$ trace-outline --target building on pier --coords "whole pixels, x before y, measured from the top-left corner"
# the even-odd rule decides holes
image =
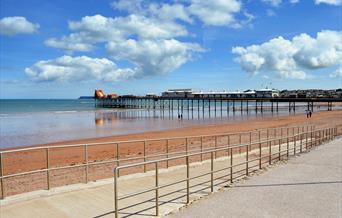
[[[162,93],[162,97],[193,97],[193,92],[195,92],[191,89],[185,88],[187,89],[168,89],[167,91],[163,92]]]
[[[255,94],[257,98],[266,98],[279,97],[279,91],[274,89],[266,89],[268,88],[264,89],[255,90]]]

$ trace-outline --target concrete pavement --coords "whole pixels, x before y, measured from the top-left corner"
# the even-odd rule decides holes
[[[185,217],[207,218],[212,217],[295,217],[301,218],[304,217],[342,217],[342,137],[324,145],[319,146],[309,153],[289,160],[286,164],[281,164],[265,172],[258,176],[250,178],[243,183],[239,183],[228,189],[208,196],[177,212],[169,215],[176,218]]]

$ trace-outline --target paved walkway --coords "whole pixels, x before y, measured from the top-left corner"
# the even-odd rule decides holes
[[[318,147],[309,153],[289,160],[287,164],[281,164],[268,171],[267,171],[256,177],[252,177],[244,183],[238,183],[233,187],[227,190],[210,195],[175,213],[170,215],[172,217],[194,217],[198,218],[219,217],[311,217],[342,217],[342,137],[327,144]]]
[[[214,194],[209,197],[214,199],[201,201],[178,215],[186,217],[198,217],[202,216],[211,217],[227,216],[235,211],[237,216],[243,215],[239,211],[249,212],[251,216],[268,210],[271,216],[275,216],[278,209],[267,209],[268,206],[280,199],[277,206],[285,211],[297,211],[300,204],[290,204],[292,200],[286,200],[293,194],[301,202],[310,202],[310,208],[302,206],[304,210],[310,212],[319,207],[311,203],[312,201],[306,201],[304,197],[317,199],[321,207],[327,202],[341,203],[340,198],[336,197],[336,193],[340,193],[341,183],[341,148],[336,144],[341,144],[341,139],[331,145],[323,145],[311,153],[292,159],[289,165],[280,165],[279,172],[277,167],[270,172],[265,173],[260,176],[254,176],[244,185],[230,189],[225,193]],[[114,207],[113,178],[101,181],[60,187],[47,191],[43,190],[16,196],[11,196],[0,202],[0,218],[29,217],[114,217]],[[160,189],[158,201],[160,215],[164,215],[183,207],[186,202],[186,167],[183,165],[159,170],[159,186],[183,180],[182,182]],[[156,210],[155,191],[151,191],[134,197],[123,199],[118,202],[120,217],[150,217],[155,215]],[[190,181],[190,203],[210,194],[210,160],[206,160],[201,163],[190,163],[190,177],[207,174]],[[118,185],[119,197],[146,189],[155,187],[155,173],[153,169],[145,174],[137,174],[119,177]],[[230,170],[225,168],[230,167],[230,158],[224,150],[222,156],[214,161],[214,170],[220,170],[214,174],[214,192],[218,192],[220,188],[230,184]],[[244,153],[234,155],[233,163],[240,166],[234,167],[234,178],[243,177],[246,171],[244,162],[246,158]],[[255,149],[249,153],[250,160],[254,160],[249,164],[250,172],[258,169],[258,160],[254,161],[259,155],[259,150]],[[263,163],[262,167],[268,166],[269,149],[266,147],[262,149]],[[279,145],[274,145],[271,150],[273,161],[279,160]],[[327,203],[325,208],[336,214],[336,205]],[[282,159],[286,159],[286,143],[281,146],[283,153]],[[305,150],[304,144],[297,140],[297,153],[301,147]],[[312,189],[322,192],[317,197]],[[313,184],[293,185],[293,183],[315,183]],[[191,157],[189,162],[194,162],[195,157]],[[293,148],[294,143],[290,143],[288,147]],[[211,158],[209,153],[204,159]],[[295,152],[292,148],[290,155]],[[302,191],[298,194],[297,189]],[[316,185],[315,182],[322,182]],[[240,204],[235,203],[240,200]]]

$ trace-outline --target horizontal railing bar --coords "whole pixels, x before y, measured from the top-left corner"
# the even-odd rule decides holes
[[[128,168],[140,165],[151,164],[158,162],[164,162],[164,161],[177,159],[194,156],[203,154],[207,154],[213,152],[223,151],[228,149],[231,148],[231,149],[245,147],[251,145],[248,143],[244,143],[246,144],[238,144],[232,145],[228,147],[212,149],[212,150],[194,153],[173,157],[166,158],[162,159],[156,160],[147,161],[139,163],[124,165],[116,167],[116,169],[119,169]],[[284,137],[262,140],[255,144],[277,141],[280,139],[294,138],[293,137],[295,136],[282,136]],[[295,141],[299,141],[301,140],[297,140]]]
[[[36,170],[25,172],[0,176],[0,179],[2,179],[30,174],[32,174],[43,171],[58,170],[72,168],[83,167],[87,166],[87,164],[77,164],[79,165],[74,165],[58,167],[50,168],[46,169]],[[211,152],[224,151],[224,150],[232,148],[232,149],[237,148],[244,147],[251,144],[247,143],[249,144],[245,144],[239,145],[240,144],[235,144],[224,146],[220,146],[215,149],[213,148],[207,148],[203,149],[203,152],[191,153],[194,151],[200,151],[200,149],[198,149],[190,150],[191,154],[190,152],[188,155],[193,156],[199,155],[202,154],[207,154]],[[141,156],[139,157],[129,158],[125,159],[113,160],[94,162],[89,162],[88,165],[98,165],[103,164],[116,162],[120,162],[132,160],[148,158],[152,156]],[[180,155],[182,156],[171,157],[165,159],[159,160],[161,159],[144,162],[136,163],[137,164],[141,165],[148,164],[152,164],[156,162],[156,161],[161,162],[165,162],[165,161],[178,159],[185,158],[187,155]],[[270,138],[270,139],[257,142],[251,145],[255,145],[260,143],[263,144],[267,142],[270,142],[279,140],[281,138]],[[283,139],[292,138],[299,135],[304,134],[310,133],[316,131],[323,130],[325,129],[319,129],[314,131],[304,132],[300,133],[293,136],[283,136]],[[168,153],[169,155],[180,153],[184,153],[183,150],[182,152]],[[122,169],[122,167],[129,168],[125,166],[130,166],[129,164],[127,165],[122,165],[120,169]],[[164,156],[168,154],[163,154],[165,155],[161,155],[159,156]],[[293,148],[289,150],[293,150],[295,148]],[[296,140],[299,141],[301,140]]]
[[[283,146],[281,145],[288,145],[289,141],[284,139],[293,138],[293,148],[289,148],[284,150],[280,147],[280,151],[273,153],[273,152],[269,155],[263,156],[262,157],[260,153],[260,157],[227,167],[221,169],[215,170],[211,170],[206,173],[167,184],[160,186],[155,187],[151,189],[145,191],[151,191],[160,189],[183,182],[188,181],[208,175],[222,171],[251,162],[260,160],[266,157],[271,157],[277,155],[278,157],[270,160],[280,160],[281,157],[289,154],[281,154],[290,150],[295,150],[300,148],[302,152],[303,145],[307,145],[308,141],[308,134],[311,133],[315,133],[323,129],[318,130],[314,130],[305,132],[298,133],[297,135],[287,136],[279,138],[272,139],[260,141],[255,144],[264,144],[265,142],[269,142],[278,141],[280,144],[275,144],[271,147]],[[146,164],[150,164],[172,160],[186,157],[187,158],[197,155],[207,154],[229,149],[245,147],[247,148],[253,144],[249,143],[235,146],[230,146],[222,148],[209,150],[210,151],[203,151],[198,153],[188,154],[181,156],[152,161],[147,161],[142,163],[134,164],[123,166],[116,167],[115,170],[116,171],[120,169],[132,167]],[[299,135],[306,135],[306,143],[303,143],[303,138],[297,139],[296,136]],[[218,177],[212,179],[215,181],[230,176],[229,174]],[[312,134],[310,136],[310,144],[320,139],[313,138]],[[255,168],[261,166],[258,164],[251,166],[247,166],[247,169]],[[236,171],[232,174],[236,174],[245,171],[245,169],[241,169],[243,170]],[[135,196],[134,192],[133,194],[127,195],[125,197],[129,196],[130,197]],[[300,142],[300,145],[296,145],[295,142]],[[247,176],[245,173],[240,176]],[[248,154],[247,151],[243,153]],[[241,177],[239,176],[234,179]],[[211,180],[204,182],[206,183]],[[222,157],[227,157],[226,155]],[[119,200],[123,198],[121,197]],[[258,150],[257,149],[252,150]]]

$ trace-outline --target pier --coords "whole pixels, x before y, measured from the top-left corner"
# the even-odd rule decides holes
[[[280,105],[287,108],[289,112],[296,111],[297,106],[306,107],[306,110],[314,111],[314,106],[321,106],[326,107],[328,111],[332,110],[335,103],[342,102],[342,98],[291,98],[269,97],[234,98],[221,96],[207,97],[174,97],[152,96],[121,96],[114,98],[101,98],[95,100],[95,106],[102,108],[112,108],[135,109],[146,109],[169,110],[176,110],[182,114],[184,110],[191,111],[222,111],[232,112],[239,111],[249,111],[253,110],[256,112],[262,112],[267,109],[273,112],[278,112]]]

